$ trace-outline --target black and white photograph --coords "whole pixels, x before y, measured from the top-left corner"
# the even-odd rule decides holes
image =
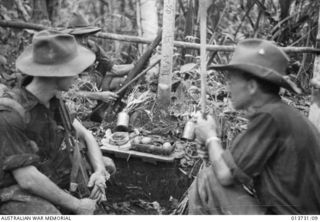
[[[111,215],[128,220],[153,220],[258,221],[320,221],[320,0],[0,0],[0,221],[106,221]]]

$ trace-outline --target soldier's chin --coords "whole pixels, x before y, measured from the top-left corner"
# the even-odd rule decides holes
[[[234,110],[240,110],[244,109],[244,105],[243,104],[236,101],[232,101],[231,99],[231,108]]]

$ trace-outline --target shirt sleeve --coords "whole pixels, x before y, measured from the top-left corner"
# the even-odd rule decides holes
[[[39,157],[36,153],[36,144],[25,135],[24,124],[20,116],[16,113],[12,111],[0,111],[0,155],[1,161],[0,165],[2,170],[7,171],[11,171],[23,167],[31,165],[36,165],[39,161]]]
[[[279,146],[278,133],[277,127],[275,122],[271,115],[267,113],[261,113],[253,117],[248,125],[248,129],[237,137],[232,144],[231,148],[226,150],[223,154],[223,157],[231,171],[234,177],[244,184],[250,184],[251,179],[259,175],[270,158],[275,152]]]

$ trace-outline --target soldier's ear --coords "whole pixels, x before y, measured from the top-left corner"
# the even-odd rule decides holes
[[[252,79],[248,80],[248,90],[250,95],[253,95],[257,93],[259,89],[259,85],[257,81],[255,79]]]

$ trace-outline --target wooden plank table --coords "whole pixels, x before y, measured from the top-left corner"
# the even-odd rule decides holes
[[[114,154],[115,157],[120,158],[130,159],[131,157],[138,158],[145,162],[156,164],[159,162],[169,163],[173,163],[175,159],[179,159],[183,156],[183,152],[174,152],[171,154],[167,156],[159,155],[148,153],[146,153],[130,149],[131,145],[129,141],[127,146],[123,145],[122,146],[108,145],[103,145],[101,148],[102,152],[106,154]]]

